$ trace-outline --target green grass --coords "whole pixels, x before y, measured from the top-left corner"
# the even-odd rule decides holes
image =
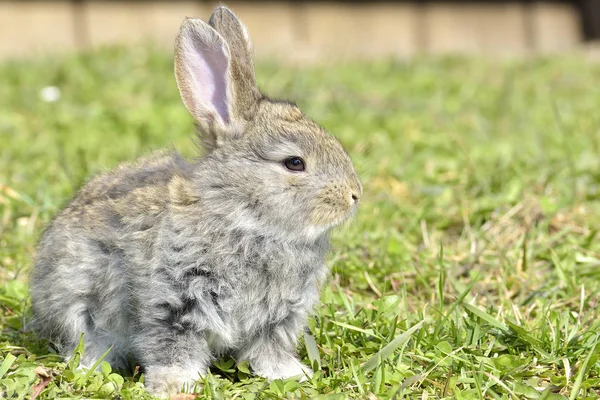
[[[210,398],[527,399],[583,399],[600,397],[600,234],[600,66],[565,57],[513,62],[497,62],[450,58],[297,68],[261,63],[257,71],[261,85],[269,95],[294,99],[310,115],[338,136],[352,155],[365,185],[364,201],[355,220],[336,231],[331,259],[332,275],[313,318],[309,322],[311,334],[299,346],[300,355],[318,371],[310,382],[269,382],[248,376],[245,364],[235,369],[232,360],[219,360],[199,391]],[[79,56],[0,65],[0,356],[0,390],[6,397],[26,399],[39,382],[49,382],[38,398],[147,398],[138,377],[120,377],[103,364],[100,372],[78,371],[76,356],[67,365],[22,326],[27,317],[27,276],[36,243],[43,228],[87,177],[157,148],[172,146],[192,156],[192,122],[179,100],[172,74],[172,56],[143,48],[105,50]],[[40,101],[41,88],[59,86],[62,95],[57,102]]]

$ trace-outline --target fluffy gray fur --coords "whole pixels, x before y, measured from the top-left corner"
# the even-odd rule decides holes
[[[176,44],[176,76],[182,99],[197,123],[207,154],[195,161],[186,161],[176,154],[159,153],[133,163],[123,165],[88,182],[69,205],[53,221],[42,237],[30,282],[35,326],[39,333],[53,341],[65,356],[71,354],[83,332],[86,352],[81,363],[89,368],[110,346],[114,346],[105,359],[115,367],[125,367],[128,356],[144,367],[147,388],[161,397],[189,387],[206,372],[212,358],[229,353],[239,361],[247,359],[254,373],[272,379],[308,375],[312,372],[294,355],[297,337],[318,300],[320,287],[327,275],[325,263],[329,230],[350,216],[356,208],[362,189],[350,159],[337,140],[308,118],[294,104],[266,99],[256,87],[249,37],[243,25],[230,10],[221,6],[216,9],[208,24],[196,19],[185,20]],[[285,166],[286,158],[300,156],[306,164],[306,171],[289,171]]]

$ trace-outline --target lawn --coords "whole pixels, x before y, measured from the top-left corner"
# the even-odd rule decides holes
[[[336,135],[352,155],[365,187],[364,199],[354,220],[335,231],[330,264],[333,271],[298,352],[317,371],[310,382],[266,381],[248,376],[247,367],[227,358],[217,362],[199,391],[208,398],[529,399],[586,399],[600,396],[600,218],[600,67],[575,57],[496,62],[473,59],[446,58],[347,64],[301,68],[259,62],[258,79],[264,91],[274,97],[293,98],[304,111]],[[172,72],[172,55],[143,47],[109,49],[82,55],[0,64],[0,397],[27,399],[35,389],[38,399],[79,398],[146,399],[141,375],[119,376],[105,363],[98,372],[77,370],[77,356],[66,364],[24,327],[28,317],[27,278],[38,237],[50,220],[88,177],[158,148],[173,147],[193,157],[192,122],[179,99]]]

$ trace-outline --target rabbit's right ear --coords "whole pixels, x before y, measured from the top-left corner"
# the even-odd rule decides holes
[[[235,89],[232,84],[231,69],[231,57],[229,47],[223,37],[209,25],[198,19],[186,18],[181,27],[176,39],[175,54],[175,75],[178,87],[184,104],[198,124],[205,147],[211,150],[240,133],[239,122],[234,114],[234,103]]]

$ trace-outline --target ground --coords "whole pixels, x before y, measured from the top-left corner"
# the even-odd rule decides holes
[[[270,96],[294,99],[304,111],[338,136],[354,159],[366,191],[356,218],[336,231],[330,261],[332,274],[298,351],[317,371],[309,382],[269,382],[248,376],[244,363],[236,369],[231,359],[220,360],[197,390],[208,398],[251,398],[580,399],[600,397],[600,318],[596,307],[600,298],[600,167],[600,66],[573,57],[518,61],[488,61],[458,58],[418,59],[408,62],[342,63],[317,67],[294,67],[261,62],[257,70],[260,84]],[[27,278],[38,237],[50,220],[88,177],[158,148],[173,147],[193,157],[192,122],[179,99],[172,72],[172,55],[143,47],[104,50],[83,55],[0,63],[0,331],[0,395],[12,398],[146,398],[140,374],[121,377],[104,362],[99,372],[77,370],[77,356],[64,363],[23,326],[28,317]]]

